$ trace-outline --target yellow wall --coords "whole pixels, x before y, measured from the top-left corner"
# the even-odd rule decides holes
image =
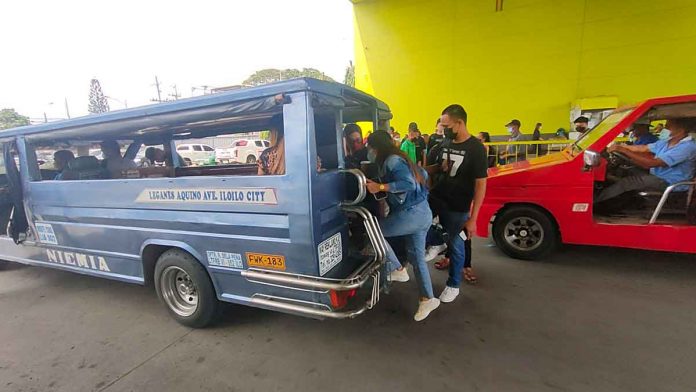
[[[388,103],[395,115],[392,124],[403,134],[409,121],[418,121],[421,130],[430,133],[442,108],[451,103],[461,103],[469,113],[469,127],[476,131],[486,130],[499,134],[504,132],[504,124],[512,118],[521,119],[523,132],[530,132],[537,121],[544,123],[544,132],[551,132],[560,127],[568,128],[570,107],[577,99],[607,95],[618,97],[620,105],[637,102],[647,97],[696,93],[696,0],[504,0],[504,10],[495,12],[496,0],[354,0],[355,30],[356,86]]]

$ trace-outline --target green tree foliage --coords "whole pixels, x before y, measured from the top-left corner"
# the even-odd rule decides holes
[[[0,110],[0,129],[7,129],[22,126],[29,125],[30,123],[29,118],[21,115],[14,110],[15,109],[8,108]]]
[[[319,79],[321,80],[334,81],[334,80],[317,69],[311,68],[303,68],[302,70],[294,69],[280,69],[270,68],[257,71],[245,80],[242,84],[249,86],[257,86],[278,81],[304,77],[309,77]]]
[[[348,66],[347,65],[343,84],[353,87],[355,86],[355,67],[351,60]]]
[[[88,109],[89,113],[102,113],[110,111],[108,102],[97,79],[92,79],[91,81],[89,97],[89,104]]]

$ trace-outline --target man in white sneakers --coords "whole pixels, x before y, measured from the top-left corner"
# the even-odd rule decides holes
[[[487,172],[487,154],[483,144],[469,133],[467,126],[467,113],[461,105],[449,105],[442,113],[441,123],[445,130],[446,144],[442,146],[436,164],[426,167],[429,173],[444,173],[443,177],[431,192],[431,197],[438,199],[439,211],[433,211],[440,217],[440,222],[448,234],[448,247],[450,254],[449,276],[446,287],[439,298],[442,303],[452,302],[458,296],[462,278],[462,271],[466,257],[465,241],[467,237],[461,233],[475,234],[477,216],[485,195]]]

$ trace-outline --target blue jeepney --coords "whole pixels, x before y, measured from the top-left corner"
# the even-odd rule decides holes
[[[61,121],[0,131],[3,152],[0,169],[0,259],[140,284],[153,283],[159,297],[175,320],[196,328],[212,323],[222,301],[319,318],[351,318],[374,306],[384,285],[384,239],[375,218],[360,204],[366,193],[363,173],[345,168],[342,128],[346,122],[371,122],[375,129],[387,129],[391,114],[385,104],[371,96],[341,84],[310,79],[297,79],[273,84]],[[196,165],[195,154],[247,143],[268,138],[280,126],[283,143],[277,141],[275,159],[283,159],[284,171],[259,175],[259,164],[216,164],[213,160]],[[357,224],[366,241],[362,243],[351,236]],[[264,154],[253,155],[242,162],[262,160]]]

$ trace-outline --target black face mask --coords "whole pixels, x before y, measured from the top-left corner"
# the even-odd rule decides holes
[[[445,128],[444,129],[444,136],[449,139],[453,139],[455,138],[455,134],[452,128],[451,127],[447,127]]]
[[[587,131],[587,128],[582,126],[576,126],[575,130],[580,133],[583,133]]]

